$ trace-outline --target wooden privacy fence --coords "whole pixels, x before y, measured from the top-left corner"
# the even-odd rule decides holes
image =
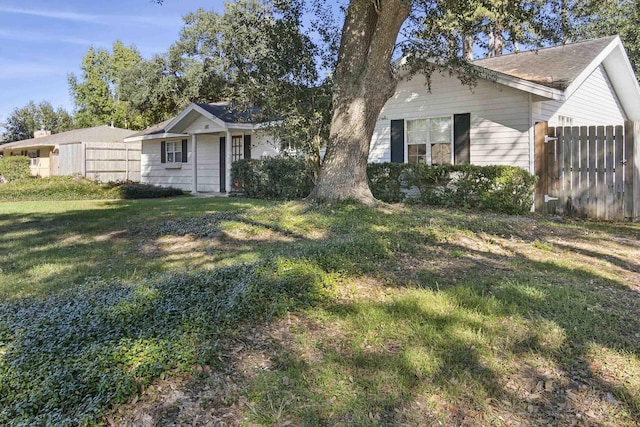
[[[536,211],[544,213],[577,216],[601,220],[640,220],[640,151],[636,144],[640,135],[640,123],[628,122],[623,126],[548,127],[547,121],[535,124],[536,173],[539,178],[536,190]]]
[[[80,174],[88,178],[103,182],[123,180],[140,182],[140,160],[141,150],[139,146],[133,146],[127,143],[83,142],[61,144],[59,151],[59,175],[65,175]]]

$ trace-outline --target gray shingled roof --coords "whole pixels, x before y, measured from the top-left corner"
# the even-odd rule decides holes
[[[166,133],[165,129],[169,123],[174,119],[172,118],[169,119],[154,125],[150,126],[145,129],[130,136],[131,137],[148,136],[146,135],[162,134]]]
[[[195,104],[227,123],[250,123],[259,113],[259,109],[255,107],[243,111],[239,111],[231,106],[231,102],[226,101],[210,103],[198,103]]]
[[[232,103],[228,101],[218,101],[220,102],[208,103],[196,103],[194,104],[226,123],[252,123],[252,119],[255,119],[259,113],[259,109],[254,107],[244,111],[239,111],[236,109],[231,107]],[[168,125],[175,117],[174,117],[159,123],[151,126],[131,136],[132,137],[139,137],[167,133],[166,129]]]
[[[548,87],[565,90],[575,79],[602,51],[608,45],[614,40],[616,36],[611,36],[598,39],[583,41],[565,45],[540,49],[536,51],[522,52],[477,60],[472,63],[484,68]]]
[[[54,146],[65,143],[78,142],[122,142],[124,138],[134,135],[135,131],[118,128],[113,128],[106,125],[96,127],[72,130],[39,138],[35,138],[8,143],[0,146],[0,151],[10,149],[37,147],[50,146]]]

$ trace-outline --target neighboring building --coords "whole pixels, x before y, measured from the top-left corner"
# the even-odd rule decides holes
[[[33,175],[43,177],[58,175],[69,175],[78,174],[102,182],[121,180],[139,181],[140,169],[140,143],[123,143],[124,138],[135,133],[135,131],[105,126],[73,130],[52,135],[46,131],[36,131],[33,139],[18,141],[0,145],[0,155],[7,156],[23,155],[30,157],[30,167]]]
[[[192,103],[174,118],[158,124],[129,137],[125,138],[125,142],[138,142],[142,144],[141,167],[141,182],[161,186],[170,186],[193,192],[230,192],[232,187],[230,166],[233,161],[244,158],[256,158],[272,156],[278,153],[274,138],[269,135],[250,113],[234,110],[229,102],[208,103]]]
[[[430,164],[472,163],[479,165],[516,165],[535,173],[534,132],[536,122],[547,122],[552,126],[619,125],[628,120],[640,121],[640,88],[619,37],[613,36],[566,45],[473,61],[485,78],[478,79],[476,86],[470,88],[446,73],[433,75],[429,92],[424,75],[416,75],[399,83],[395,95],[384,105],[373,134],[369,162],[418,162]]]

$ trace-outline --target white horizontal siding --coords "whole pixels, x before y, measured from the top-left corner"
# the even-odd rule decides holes
[[[497,164],[514,165],[529,169],[529,97],[527,93],[484,80],[479,80],[474,88],[461,84],[457,78],[446,75],[437,74],[432,76],[431,93],[427,89],[424,76],[416,75],[410,80],[404,80],[399,83],[395,94],[384,106],[375,127],[369,158],[370,162],[390,162],[390,121],[397,119],[413,119],[471,113],[471,142],[470,153],[471,163],[482,165]]]
[[[220,135],[198,135],[197,138],[197,191],[202,192],[220,192]]]
[[[193,162],[191,138],[188,138],[187,148],[188,152],[188,162],[181,164],[181,168],[173,168],[171,164],[161,164],[161,140],[154,140],[144,141],[142,145],[141,162],[141,182],[155,185],[177,187],[188,191],[192,191],[193,173]],[[225,190],[220,188],[220,136],[227,136],[226,132],[221,133],[203,134],[197,134],[197,192],[219,192]],[[251,132],[252,138],[252,158],[258,158],[273,156],[278,154],[274,137],[266,131],[237,131],[233,130],[230,135],[239,136]],[[185,132],[195,129],[204,122],[198,123],[201,119],[196,119]],[[209,119],[201,118],[210,123]],[[165,141],[175,141],[172,138]],[[174,139],[178,141],[182,139]]]
[[[215,130],[213,129],[219,130],[220,126],[216,124],[210,119],[202,115],[198,115],[198,117],[187,126],[183,132],[184,133],[194,133],[206,131],[210,129]]]
[[[187,144],[188,156],[188,162],[180,164],[181,168],[170,168],[174,164],[161,163],[161,140],[142,141],[141,164],[141,182],[149,184],[167,187],[176,187],[187,191],[191,191],[192,175],[192,157],[191,152],[192,146],[189,140]]]
[[[540,101],[539,115],[533,118],[537,121],[548,121],[551,126],[558,126],[558,115],[573,118],[573,126],[604,125],[619,125],[624,123],[625,117],[623,110],[604,70],[600,65],[566,101]]]

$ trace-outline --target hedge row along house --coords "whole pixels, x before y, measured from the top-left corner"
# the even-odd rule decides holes
[[[46,131],[36,131],[33,139],[23,140],[0,145],[0,156],[15,156],[20,155],[29,157],[31,173],[35,176],[46,177],[50,176],[78,174],[102,182],[122,180],[140,181],[140,145],[135,143],[124,143],[123,139],[135,133],[134,131],[106,126],[72,130],[52,135]]]

